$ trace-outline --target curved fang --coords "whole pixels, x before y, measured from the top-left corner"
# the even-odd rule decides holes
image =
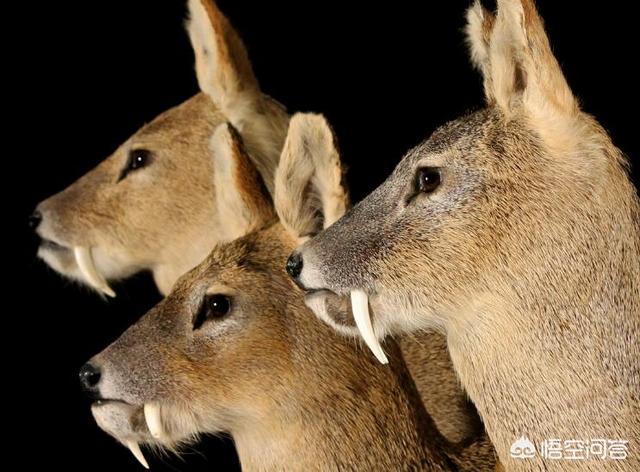
[[[98,271],[95,265],[90,248],[80,246],[76,246],[74,249],[74,254],[80,271],[88,284],[96,290],[108,296],[112,297],[116,296],[115,292],[110,288],[106,280]]]
[[[369,310],[367,294],[362,290],[351,290],[351,300],[353,316],[357,327],[364,341],[378,360],[383,364],[388,364],[388,360],[373,330]]]
[[[138,461],[145,469],[149,469],[149,466],[144,456],[138,443],[134,441],[126,441],[126,445],[133,455]]]
[[[160,411],[160,406],[156,403],[148,403],[144,405],[144,415],[146,423],[152,437],[156,439],[161,440],[165,436],[161,420]]]

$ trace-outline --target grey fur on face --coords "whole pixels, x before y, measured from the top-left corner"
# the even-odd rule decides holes
[[[531,0],[499,0],[496,15],[476,3],[469,9],[467,30],[473,63],[483,74],[487,108],[445,125],[403,159],[389,178],[337,222],[298,249],[298,283],[309,290],[344,294],[365,291],[373,323],[368,333],[381,339],[390,334],[398,335],[432,329],[446,333],[447,346],[460,381],[479,411],[505,468],[519,470],[523,465],[510,455],[510,445],[524,434],[537,445],[550,438],[622,438],[632,444],[638,443],[637,393],[640,389],[640,207],[637,192],[627,175],[625,157],[594,118],[581,111],[553,55],[540,18]],[[583,467],[590,470],[638,470],[640,463],[632,453],[623,461],[588,462]],[[440,185],[421,185],[424,175],[433,175],[437,169]],[[550,464],[538,455],[525,466],[540,469]],[[574,463],[557,461],[557,470],[572,470]]]

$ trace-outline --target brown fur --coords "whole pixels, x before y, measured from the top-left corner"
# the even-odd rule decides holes
[[[214,157],[216,172],[214,180],[216,203],[221,224],[221,232],[224,236],[223,240],[230,241],[257,229],[255,215],[275,216],[271,201],[264,197],[268,192],[256,168],[252,163],[237,131],[230,124],[223,124],[218,127],[211,141],[211,147]],[[262,224],[262,220],[257,220],[258,224]]]
[[[211,198],[215,173],[207,144],[213,131],[221,122],[230,121],[240,130],[255,165],[269,187],[273,185],[273,174],[285,136],[288,119],[283,107],[261,93],[241,40],[215,5],[208,1],[190,1],[191,18],[189,27],[196,56],[196,68],[202,93],[167,111],[142,128],[117,149],[114,154],[69,187],[37,206],[44,218],[37,231],[44,241],[54,241],[57,247],[45,242],[39,250],[40,257],[63,275],[86,282],[72,254],[72,248],[78,246],[91,248],[98,271],[108,280],[123,278],[141,270],[150,270],[161,291],[167,293],[176,279],[203,259],[214,244],[223,239],[224,222],[220,220],[215,201]],[[121,179],[131,151],[143,148],[151,153],[151,162]]]
[[[377,337],[430,328],[445,332],[453,363],[463,385],[478,409],[506,470],[638,470],[640,433],[640,201],[626,171],[625,159],[596,121],[580,110],[552,53],[540,19],[531,0],[500,0],[488,42],[481,23],[468,27],[474,56],[484,74],[488,108],[446,124],[404,158],[386,182],[332,226],[304,245],[300,251],[304,264],[298,282],[310,289],[330,290],[340,297],[357,288],[367,291]],[[563,440],[620,439],[629,441],[629,456],[625,461],[542,460],[539,448],[541,441],[557,438]],[[527,460],[511,458],[510,445],[524,434],[539,447],[535,457]],[[423,168],[439,169],[442,183],[429,193],[421,192],[417,180]],[[478,4],[468,16],[478,19]]]
[[[305,139],[286,139],[282,155],[275,177],[276,192],[274,198],[277,210],[284,225],[289,225],[288,229],[304,238],[335,222],[346,210],[349,204],[348,191],[343,184],[344,178],[339,156],[335,142],[335,137],[323,117],[313,115],[307,115],[297,121],[296,126],[302,128],[299,132]],[[320,162],[314,161],[319,154],[324,159]],[[300,206],[301,201],[306,203],[306,206]],[[318,149],[323,149],[325,153],[319,153]],[[318,211],[324,208],[324,212]]]
[[[392,342],[387,346],[392,365],[384,367],[360,353],[359,347],[316,320],[303,303],[302,293],[283,272],[284,261],[302,234],[288,230],[295,223],[273,224],[268,195],[255,192],[261,183],[230,179],[230,185],[241,183],[234,191],[251,190],[243,201],[255,200],[263,194],[264,205],[249,204],[256,212],[238,212],[242,219],[252,214],[252,222],[244,221],[238,226],[264,228],[229,243],[218,245],[204,262],[180,279],[172,293],[91,362],[101,368],[100,395],[115,400],[92,408],[99,425],[122,442],[133,441],[172,447],[201,433],[229,432],[235,439],[243,469],[250,470],[491,470],[495,461],[494,452],[486,440],[463,450],[448,446],[426,414],[397,347]],[[205,294],[225,294],[231,298],[231,312],[223,318],[208,320],[196,331],[192,321],[202,306]],[[223,126],[214,136],[213,149],[239,163],[225,166],[237,170],[250,163],[235,135]],[[288,139],[303,143],[311,130],[323,132],[329,129],[319,116],[294,116]],[[141,416],[142,404],[159,403],[165,438],[152,439]],[[321,146],[308,151],[314,154],[314,162],[331,162],[336,150]],[[338,196],[344,190],[333,179],[317,187]],[[280,185],[300,185],[289,179],[275,179]],[[257,172],[246,172],[244,178],[257,177]],[[299,200],[300,208],[309,208],[308,202]]]
[[[464,391],[453,367],[447,346],[446,337],[440,333],[432,331],[426,331],[399,337],[398,342],[409,370],[418,390],[424,405],[441,433],[450,441],[456,443],[467,444],[477,440],[484,435],[484,427],[473,405]]]
[[[84,282],[71,251],[72,246],[91,246],[98,270],[109,280],[124,278],[141,270],[150,270],[160,291],[167,295],[178,278],[202,260],[217,242],[233,240],[236,234],[245,234],[247,227],[234,227],[236,208],[234,195],[228,193],[225,179],[208,150],[209,137],[219,124],[228,119],[239,129],[254,164],[269,189],[273,191],[275,169],[284,137],[288,117],[280,106],[261,93],[244,46],[228,21],[212,2],[191,0],[189,30],[196,57],[196,70],[201,93],[160,115],[133,135],[107,159],[68,188],[38,205],[45,219],[37,232],[45,239],[54,241],[64,247],[51,250],[45,243],[39,251],[41,257],[62,275]],[[420,334],[400,342],[427,409],[444,435],[453,442],[475,440],[478,427],[477,415],[467,404],[444,347],[446,341],[440,336],[436,345],[432,334],[426,334],[423,341]],[[348,205],[347,192],[337,195],[327,195],[328,203],[311,198],[310,205],[332,205],[323,222],[316,221],[316,214],[308,218],[306,236],[335,221]],[[118,181],[131,149],[148,149],[153,155],[151,164]],[[321,168],[310,180],[331,182],[342,179],[337,152],[331,164]],[[312,162],[297,157],[290,170],[293,175],[311,168]],[[308,188],[296,190],[295,204]],[[243,171],[235,174],[241,180]],[[282,199],[294,197],[293,192]],[[427,352],[420,346],[430,346]],[[327,141],[329,149],[334,142]]]

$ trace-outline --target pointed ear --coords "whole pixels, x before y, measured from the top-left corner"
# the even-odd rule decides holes
[[[233,120],[233,111],[241,109],[238,103],[255,98],[259,91],[259,86],[254,74],[246,49],[240,38],[227,19],[218,8],[213,0],[189,0],[188,4],[189,12],[189,19],[187,23],[187,28],[195,54],[197,79],[201,90],[206,93],[227,117]]]
[[[349,204],[348,192],[344,184],[344,174],[334,135],[325,118],[320,115],[299,113],[292,117],[282,153],[275,177],[275,207],[282,223],[296,238],[303,239],[312,235],[329,226],[343,215]]]
[[[579,109],[577,103],[553,54],[541,19],[532,0],[498,0],[498,9],[496,17],[481,6],[480,1],[477,0],[467,13],[467,33],[473,63],[480,69],[484,77],[486,97],[489,104],[495,104],[508,115],[522,111],[534,119],[546,120],[546,125],[555,122],[558,118],[575,116]]]
[[[268,192],[260,175],[248,155],[239,134],[231,124],[223,123],[217,128],[212,137],[210,145],[214,158],[214,182],[216,202],[218,213],[224,233],[221,240],[231,241],[260,228],[275,218],[271,200]]]
[[[491,12],[482,6],[480,0],[476,0],[472,6],[467,11],[466,37],[472,63],[476,69],[481,72],[484,80],[484,84],[485,94],[489,102],[493,101],[492,94],[491,75],[489,59],[489,44],[495,18]]]

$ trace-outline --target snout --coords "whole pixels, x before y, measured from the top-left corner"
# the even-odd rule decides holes
[[[102,376],[101,367],[89,362],[82,366],[79,372],[79,378],[82,389],[92,398],[100,398],[99,389],[99,384]]]
[[[33,212],[28,218],[27,222],[29,227],[34,231],[36,231],[42,221],[42,214],[40,210],[37,209],[33,211]]]
[[[385,365],[388,361],[379,340],[384,337],[384,329],[375,329],[370,310],[371,283],[365,283],[361,266],[367,254],[357,253],[350,248],[338,247],[326,243],[333,239],[327,236],[335,225],[305,243],[290,256],[286,265],[286,270],[298,286],[306,291],[305,302],[317,316],[338,331],[344,334],[352,335],[359,332],[364,341],[379,361]],[[349,311],[347,299],[352,303]],[[346,259],[347,254],[351,262]]]
[[[51,210],[49,200],[45,200],[38,205],[27,219],[27,224],[40,238],[39,256],[41,257],[55,269],[59,270],[58,266],[61,263],[56,264],[52,263],[51,259],[63,259],[67,259],[70,254],[70,245],[64,241],[64,237],[65,231],[60,228],[64,228],[57,217],[57,213]]]
[[[116,278],[123,272],[128,275],[127,271],[122,271],[118,264],[114,262],[112,256],[113,252],[101,251],[100,245],[88,243],[92,238],[88,227],[78,226],[69,222],[81,221],[81,218],[69,218],[69,210],[59,211],[65,206],[56,203],[60,201],[59,196],[54,196],[40,203],[28,220],[30,226],[40,238],[40,242],[37,253],[38,257],[60,274],[87,284],[97,291],[113,298],[115,293],[106,281],[110,278]]]
[[[304,286],[301,285],[299,281],[299,277],[302,271],[303,265],[303,261],[302,256],[298,251],[292,253],[288,259],[286,265],[286,270],[289,275],[300,287],[304,289]]]
[[[293,281],[303,290],[310,292],[327,288],[326,283],[323,279],[316,263],[314,255],[307,249],[305,244],[292,253],[289,257],[286,263],[286,271]]]
[[[184,397],[172,395],[174,391],[181,393],[187,390],[175,384],[176,376],[164,370],[168,364],[167,358],[154,349],[155,344],[144,320],[132,326],[117,340],[82,366],[79,371],[79,379],[81,387],[92,400],[91,412],[98,426],[128,448],[142,465],[149,468],[140,448],[140,444],[153,444],[157,446],[172,446],[191,437],[198,432],[197,427],[183,419],[188,417],[175,400],[184,400]]]
[[[286,271],[292,279],[305,293],[305,303],[320,319],[341,333],[350,336],[358,336],[358,331],[353,318],[350,303],[350,291],[339,293],[327,285],[317,270],[313,255],[308,254],[305,243],[290,255],[286,263]]]

